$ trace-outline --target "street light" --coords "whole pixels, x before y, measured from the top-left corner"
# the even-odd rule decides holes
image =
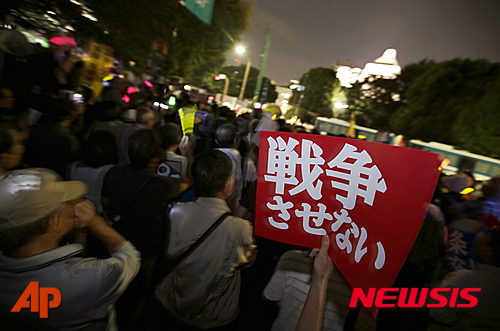
[[[247,82],[251,66],[251,61],[247,54],[245,53],[246,51],[244,47],[240,46],[236,48],[236,52],[245,55],[247,59],[247,63],[243,80],[238,100],[243,100]]]
[[[225,80],[225,84],[223,93],[221,102],[223,105],[225,97],[227,95],[229,86],[229,78],[224,74],[220,74],[217,76],[219,79],[223,79]]]

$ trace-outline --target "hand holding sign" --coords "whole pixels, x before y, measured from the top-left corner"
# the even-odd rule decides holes
[[[321,249],[314,248],[308,256],[312,258],[315,258],[314,263],[314,275],[321,281],[328,280],[334,269],[334,266],[332,261],[328,255],[328,251],[330,246],[330,240],[328,236],[324,235],[322,239],[321,245]]]

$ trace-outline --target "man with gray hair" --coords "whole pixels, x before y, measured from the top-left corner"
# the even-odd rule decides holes
[[[232,169],[231,188],[229,196],[227,200],[228,205],[235,214],[240,217],[244,217],[247,213],[246,209],[240,205],[240,201],[242,194],[244,184],[255,181],[257,178],[257,171],[253,161],[242,156],[237,149],[240,144],[240,136],[235,126],[231,124],[224,124],[217,128],[215,135],[216,142],[219,150],[226,154],[231,159],[232,165]]]
[[[130,164],[130,160],[128,154],[128,141],[130,137],[136,132],[142,129],[152,129],[156,122],[157,116],[155,112],[151,109],[146,107],[142,107],[137,110],[136,123],[128,123],[123,126],[120,142],[120,153],[121,157],[120,164]]]
[[[29,169],[2,173],[0,177],[0,292],[0,316],[2,327],[11,326],[17,330],[38,330],[53,329],[76,330],[116,330],[114,303],[136,275],[140,265],[140,255],[134,246],[96,214],[94,205],[89,200],[77,199],[87,193],[88,187],[85,183],[76,181],[63,182],[55,173],[46,169]],[[77,256],[83,252],[86,231],[90,231],[101,240],[112,257],[107,259],[83,258]],[[52,298],[45,298],[45,307],[49,306],[48,316],[42,316],[42,302],[38,303],[38,289],[51,289]],[[66,239],[70,234],[74,235],[74,243],[63,245]],[[29,288],[36,286],[36,291],[29,295]],[[40,301],[44,298],[40,293]]]

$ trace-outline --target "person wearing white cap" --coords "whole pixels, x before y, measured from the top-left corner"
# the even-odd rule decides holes
[[[96,214],[94,205],[86,199],[74,200],[87,193],[88,187],[85,183],[77,181],[61,182],[58,175],[48,169],[29,169],[1,173],[0,178],[0,316],[2,328],[11,326],[17,330],[38,330],[53,329],[76,330],[116,330],[114,307],[114,303],[136,275],[140,266],[140,255],[134,246]],[[31,282],[38,282],[40,288],[56,288],[62,297],[59,306],[49,309],[48,318],[39,318],[37,296],[31,295],[30,300],[31,310],[24,305],[18,312],[12,311],[18,300]],[[63,240],[68,234],[76,232],[75,238],[81,237],[85,231],[90,231],[101,240],[112,257],[107,259],[100,259],[76,257],[84,251],[81,243],[64,244]]]

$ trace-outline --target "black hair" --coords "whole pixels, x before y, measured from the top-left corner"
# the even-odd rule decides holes
[[[94,93],[92,89],[90,87],[83,85],[81,85],[78,89],[79,92],[83,95],[84,101],[84,102],[88,102],[90,99],[94,97]]]
[[[137,110],[136,121],[136,123],[141,124],[146,124],[149,120],[153,119],[154,120],[156,115],[155,111],[147,107],[142,107]]]
[[[69,117],[74,110],[74,105],[72,101],[66,99],[58,98],[54,98],[50,100],[50,107],[48,110],[48,114],[50,115],[50,119],[54,122],[57,122],[65,119]]]
[[[188,93],[184,92],[182,92],[179,96],[177,100],[177,106],[183,107],[194,104],[191,99]]]
[[[128,141],[128,154],[130,161],[131,166],[137,169],[143,169],[147,167],[152,158],[159,156],[159,143],[154,131],[150,130],[143,129],[138,131],[131,136]]]
[[[195,196],[199,197],[214,197],[219,193],[223,191],[232,174],[232,162],[226,154],[218,150],[208,150],[198,155],[194,163],[191,170],[194,183]]]
[[[279,119],[276,119],[277,124],[278,122],[279,127],[282,127],[288,124],[286,122],[284,119],[277,118]]]
[[[236,125],[237,129],[237,131],[241,133],[244,136],[248,134],[248,123],[244,118],[240,117],[239,117],[235,119],[234,124]]]
[[[490,236],[489,241],[490,239],[489,246],[492,248],[493,252],[493,262],[495,266],[500,267],[500,228],[498,227],[493,227],[488,233]]]
[[[482,190],[481,188],[484,197],[493,198],[496,196],[500,188],[500,176],[499,176],[489,179],[484,185],[483,183]]]
[[[219,107],[218,108],[219,114],[222,118],[223,117],[227,118],[228,114],[232,111],[226,106],[221,106]]]
[[[107,131],[99,130],[92,133],[84,143],[82,147],[82,161],[90,167],[96,168],[110,164],[117,164],[119,159],[118,153],[118,149],[114,135]]]
[[[108,121],[112,121],[116,119],[120,118],[121,113],[121,109],[119,105],[114,101],[101,101],[103,102],[96,103],[95,107],[97,111],[97,117],[99,121],[107,122]]]
[[[233,148],[235,143],[235,140],[237,135],[237,131],[235,126],[231,124],[223,124],[217,128],[215,135],[217,142],[218,147],[223,148]]]
[[[2,129],[0,129],[0,154],[6,153],[9,151],[13,144],[14,143],[13,138],[10,133],[6,130]]]
[[[181,127],[177,124],[168,122],[163,126],[157,130],[161,141],[161,148],[166,150],[171,147],[179,144],[182,138],[182,134]]]
[[[249,123],[249,129],[248,129],[250,133],[254,133],[257,127],[260,122],[260,120],[258,119],[252,119]]]

